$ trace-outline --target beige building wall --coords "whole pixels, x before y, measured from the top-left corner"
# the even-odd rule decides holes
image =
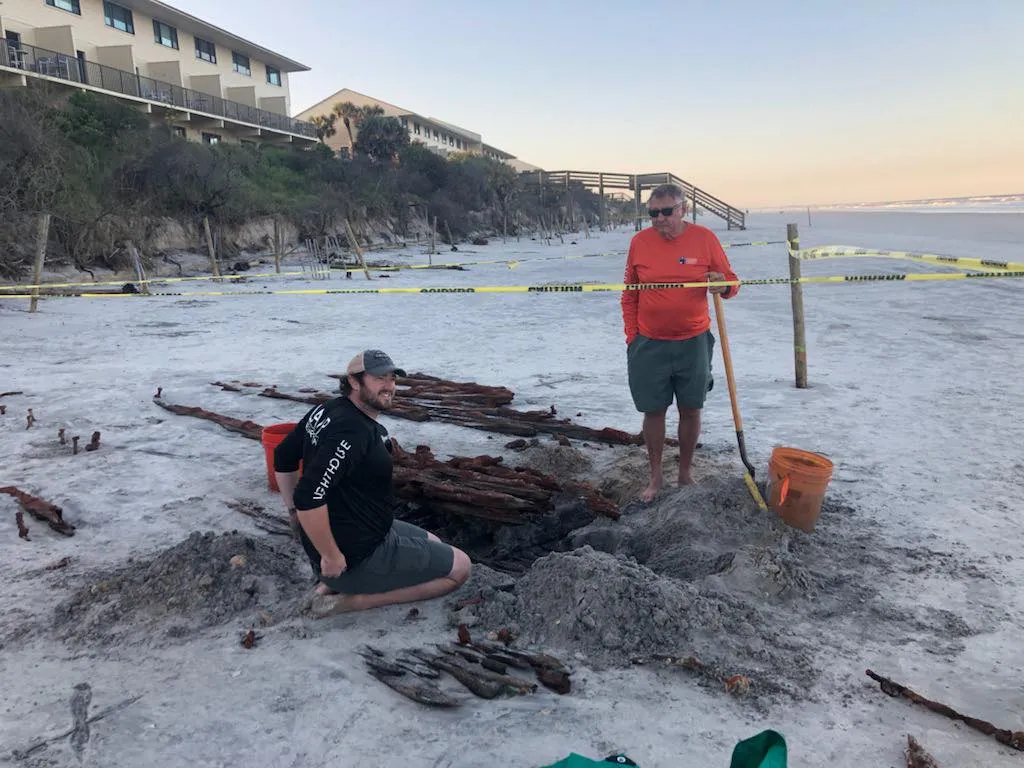
[[[336,105],[349,102],[358,107],[376,106],[382,108],[384,116],[399,118],[409,134],[410,142],[422,144],[444,155],[459,152],[481,153],[483,147],[480,135],[435,119],[425,117],[403,108],[349,89],[343,89],[330,97],[310,107],[297,115],[297,119],[308,121],[317,116],[329,116]],[[326,144],[334,150],[349,149],[351,143],[343,121],[339,118],[335,125],[337,133],[326,140]],[[353,135],[357,139],[357,130],[353,127]]]
[[[157,79],[155,72],[165,72],[175,79],[167,79],[171,84],[197,88],[196,82],[206,85],[204,92],[256,106],[287,115],[290,102],[287,71],[280,71],[281,87],[267,82],[267,65],[240,41],[236,50],[250,58],[250,77],[234,71],[232,49],[216,43],[216,65],[196,57],[195,34],[169,18],[156,18],[176,29],[179,48],[174,50],[155,41],[153,17],[131,7],[131,1],[120,4],[132,11],[134,35],[105,25],[103,0],[80,0],[81,15],[47,5],[45,0],[4,0],[0,5],[0,23],[6,31],[19,32],[24,43],[59,52],[74,58],[81,50],[87,60]],[[207,90],[217,79],[224,90],[241,89],[237,93],[253,94],[242,101],[221,92]],[[130,55],[125,55],[125,46],[130,47]]]

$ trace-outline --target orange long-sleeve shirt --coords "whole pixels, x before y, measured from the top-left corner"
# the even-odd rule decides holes
[[[727,281],[738,280],[716,235],[706,227],[689,223],[679,237],[668,241],[653,227],[645,228],[631,239],[624,279],[625,284],[685,282],[704,282],[709,271],[721,272]],[[636,289],[623,291],[621,303],[626,341],[631,342],[638,333],[649,338],[665,340],[683,340],[698,336],[711,328],[707,297],[707,288]],[[723,297],[730,298],[738,292],[739,286],[730,286]]]

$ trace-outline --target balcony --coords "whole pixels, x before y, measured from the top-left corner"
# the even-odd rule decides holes
[[[55,78],[123,95],[173,109],[182,110],[217,119],[225,119],[259,128],[301,136],[316,141],[316,130],[312,124],[248,105],[224,99],[220,97],[124,71],[64,54],[21,43],[16,46],[0,38],[0,66],[30,74]]]

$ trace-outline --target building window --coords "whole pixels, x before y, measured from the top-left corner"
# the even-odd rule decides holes
[[[414,121],[413,126],[414,134],[418,136],[419,135],[421,135],[421,127],[419,123]]]
[[[196,58],[204,60],[216,64],[217,62],[216,49],[215,44],[197,37],[195,39]]]
[[[221,136],[216,134],[204,132],[202,134],[202,139],[203,143],[210,145],[215,145],[221,142]]]
[[[105,1],[103,4],[105,25],[127,33],[134,34],[133,16],[131,10],[123,7],[114,3]]]
[[[177,32],[175,28],[154,19],[153,23],[155,42],[170,48],[177,49],[179,48]]]
[[[250,61],[248,57],[237,52],[232,53],[234,71],[247,76],[251,76]]]
[[[81,15],[80,0],[46,0],[47,5],[77,14],[77,15]]]
[[[277,86],[282,86],[280,69],[279,70],[268,65],[266,68],[267,83]]]
[[[176,138],[186,139],[186,129],[181,126],[172,126],[172,135]]]

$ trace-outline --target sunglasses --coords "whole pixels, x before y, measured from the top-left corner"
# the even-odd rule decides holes
[[[648,209],[648,213],[651,219],[655,219],[659,214],[666,218],[672,215],[679,206],[678,204],[669,208],[652,209]]]

